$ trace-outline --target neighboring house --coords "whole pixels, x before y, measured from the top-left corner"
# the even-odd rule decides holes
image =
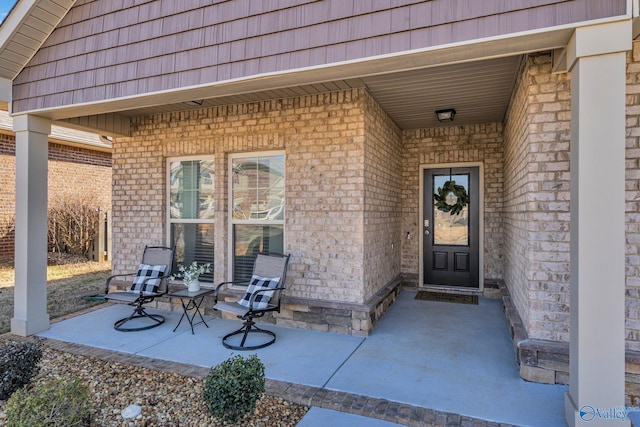
[[[524,379],[570,383],[565,410],[569,425],[581,425],[580,407],[615,408],[631,403],[640,392],[636,378],[640,363],[640,141],[640,51],[637,1],[616,0],[430,1],[291,0],[205,2],[77,0],[20,0],[0,29],[0,101],[10,102],[25,175],[16,179],[19,191],[43,180],[41,155],[52,123],[113,136],[113,272],[134,269],[145,244],[175,244],[179,262],[213,261],[215,282],[246,276],[252,256],[259,250],[291,252],[286,304],[276,323],[360,335],[369,333],[404,283],[423,288],[444,286],[456,292],[482,292],[487,284],[501,283]],[[39,233],[26,234],[28,227],[42,228],[45,198],[36,194],[18,207],[17,233],[25,239],[20,253],[29,263],[16,267],[17,286],[30,289],[18,298],[11,331],[26,336],[48,328]],[[450,179],[463,186],[471,199],[456,217],[440,212],[433,196]],[[440,109],[450,116],[440,123],[435,115]]]
[[[56,201],[65,200],[69,202],[85,199],[86,203],[95,202],[96,208],[105,213],[111,208],[111,140],[91,133],[53,125],[49,139],[48,162],[48,199]],[[8,112],[0,110],[0,257],[13,256],[14,250],[15,196],[16,161],[15,156],[15,135],[12,129],[13,124]]]

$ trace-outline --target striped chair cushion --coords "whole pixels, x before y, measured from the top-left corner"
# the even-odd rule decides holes
[[[276,288],[281,278],[265,278],[257,275],[253,275],[249,285],[245,294],[238,304],[242,305],[246,307],[250,307],[250,299],[252,294],[258,290],[267,290]],[[266,309],[270,300],[273,295],[273,291],[269,292],[262,292],[256,295],[253,306],[253,309]]]
[[[158,278],[163,276],[167,266],[165,265],[160,265],[140,264],[139,269],[134,279],[131,291],[138,292],[156,292],[161,280]],[[145,279],[151,279],[149,280],[145,281]]]

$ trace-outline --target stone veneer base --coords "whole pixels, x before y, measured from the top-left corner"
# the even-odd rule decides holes
[[[528,381],[551,384],[569,385],[569,343],[535,339],[530,339],[519,315],[513,303],[508,289],[503,281],[498,281],[504,307],[505,315],[511,334],[516,352],[516,356],[520,367],[520,376]],[[640,406],[640,352],[627,350],[625,368],[625,405],[630,406]]]
[[[380,290],[364,304],[348,303],[333,301],[305,299],[284,295],[280,313],[268,313],[260,321],[284,326],[338,333],[357,336],[366,336],[395,300],[403,287],[403,279],[399,276]],[[178,299],[171,299],[165,296],[148,305],[157,308],[181,312],[182,308]],[[203,305],[205,315],[220,317],[236,320],[236,316],[227,313],[223,313],[213,310],[213,297],[207,297]],[[220,296],[226,300],[237,301],[242,295],[242,291],[227,290]],[[125,290],[130,286],[123,282],[112,281],[112,289]],[[170,293],[184,287],[176,285],[170,285]]]

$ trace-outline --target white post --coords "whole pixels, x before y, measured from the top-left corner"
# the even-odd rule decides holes
[[[16,136],[16,204],[15,227],[15,275],[14,316],[11,321],[11,332],[16,335],[27,336],[47,330],[49,326],[49,316],[47,312],[47,284],[46,280],[47,258],[47,206],[48,136],[51,130],[51,121],[27,114],[14,117],[13,126]]]
[[[569,68],[571,72],[571,198],[570,217],[571,221],[570,250],[571,275],[570,280],[570,388],[565,400],[565,417],[569,426],[629,426],[629,420],[621,420],[625,404],[625,101],[626,51],[631,49],[631,23],[631,21],[577,29],[568,46]]]

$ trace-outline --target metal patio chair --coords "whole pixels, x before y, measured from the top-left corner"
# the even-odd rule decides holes
[[[247,285],[247,282],[223,282],[216,287],[214,296],[215,300],[214,309],[234,314],[244,321],[241,328],[224,336],[222,342],[225,347],[234,350],[252,350],[267,347],[275,342],[276,336],[274,332],[262,329],[256,326],[254,319],[262,317],[269,312],[280,312],[281,295],[285,287],[286,272],[290,255],[272,254],[258,254],[254,263],[253,273],[244,296],[238,301],[234,302],[218,301],[220,290],[229,285]],[[268,335],[268,341],[253,345],[247,345],[246,340],[250,334]],[[240,345],[234,345],[228,340],[238,335],[242,335]]]
[[[125,332],[134,331],[139,331],[153,328],[165,322],[164,316],[157,314],[151,314],[146,311],[144,305],[167,293],[168,289],[168,279],[171,274],[175,250],[169,247],[157,246],[146,246],[144,250],[141,263],[137,272],[114,275],[107,278],[105,286],[105,299],[128,304],[134,306],[134,310],[131,315],[115,322],[114,329]],[[110,282],[117,277],[132,277],[131,287],[128,291],[114,292],[109,293]],[[139,326],[125,326],[130,320],[147,317],[152,323]]]

